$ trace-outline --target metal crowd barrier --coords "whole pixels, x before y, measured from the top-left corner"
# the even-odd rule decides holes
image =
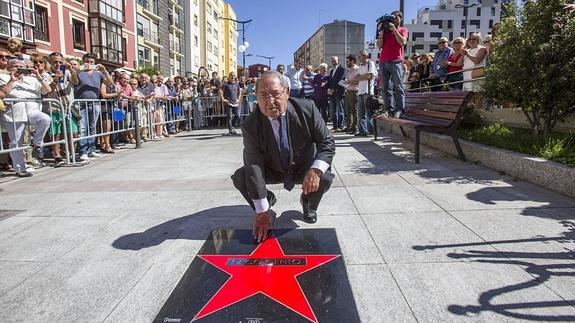
[[[28,98],[24,99],[10,98],[4,98],[5,111],[1,114],[0,127],[0,133],[8,135],[9,141],[8,145],[4,144],[4,140],[0,140],[0,155],[16,153],[21,153],[34,148],[33,141],[42,139],[42,144],[36,149],[41,149],[58,145],[64,145],[64,149],[67,163],[70,164],[70,150],[68,144],[68,135],[66,129],[70,128],[70,120],[67,116],[67,111],[57,99]],[[26,121],[21,121],[18,117],[18,112],[22,113],[25,109]],[[46,135],[41,138],[35,137],[39,135],[38,131],[42,131],[46,129]],[[49,124],[39,124],[46,121],[45,115],[50,118]]]
[[[424,92],[429,91],[433,88],[439,87],[442,88],[446,86],[448,87],[451,85],[467,83],[473,82],[477,82],[486,78],[484,77],[480,77],[472,79],[466,80],[463,79],[463,72],[475,70],[476,69],[485,68],[485,66],[478,66],[470,68],[464,69],[455,72],[447,73],[446,76],[462,74],[462,81],[446,82],[441,82],[440,84],[432,85],[427,83],[434,80],[431,78],[426,78],[422,80],[417,81],[422,85],[416,88],[405,89],[406,92]],[[407,85],[412,85],[413,82],[407,82],[403,83],[404,87]],[[439,91],[445,91],[444,89]]]
[[[226,126],[227,122],[227,111],[224,104],[219,96],[200,96],[195,99],[194,108],[195,106],[193,118],[195,128],[208,127],[217,127]],[[238,107],[238,115],[242,121],[250,112],[248,103],[243,98]]]

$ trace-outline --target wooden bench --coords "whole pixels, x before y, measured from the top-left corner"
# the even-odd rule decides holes
[[[457,128],[459,123],[462,118],[464,110],[472,96],[474,92],[460,91],[454,91],[452,92],[406,92],[405,105],[405,111],[400,118],[395,118],[391,116],[378,115],[373,117],[374,125],[374,136],[377,141],[377,123],[380,121],[399,125],[402,134],[407,138],[407,135],[403,127],[413,128],[415,131],[415,163],[419,163],[419,158],[420,132],[425,132],[445,134],[451,137],[461,160],[466,160],[457,137]]]

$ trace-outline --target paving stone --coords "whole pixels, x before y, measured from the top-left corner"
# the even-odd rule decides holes
[[[348,187],[347,189],[351,197],[361,214],[378,213],[403,213],[418,212],[441,211],[440,207],[412,186],[406,183],[404,184],[371,186],[359,187]]]
[[[539,281],[518,266],[502,263],[481,262],[459,263],[390,264],[390,268],[399,286],[419,322],[437,322],[472,321],[490,322],[501,321],[567,321],[575,319],[575,307],[571,306]]]
[[[379,264],[372,264],[370,265],[348,265],[347,269],[354,296],[362,322],[380,322],[383,320],[390,322],[417,322],[403,296],[392,275],[387,265]]]
[[[449,262],[454,261],[449,255],[456,252],[464,252],[465,248],[457,245],[472,243],[480,244],[485,242],[474,233],[448,214],[444,212],[430,212],[428,213],[398,213],[362,215],[368,229],[388,264],[400,262]],[[486,244],[477,246],[475,250],[497,253],[494,248]],[[456,261],[463,261],[468,259],[457,259]]]

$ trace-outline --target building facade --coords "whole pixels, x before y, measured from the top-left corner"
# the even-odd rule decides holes
[[[171,70],[169,75],[182,75],[185,70],[186,62],[185,63],[186,58],[185,51],[186,47],[184,33],[185,26],[184,22],[185,18],[185,0],[168,0],[169,9],[168,13],[169,31],[169,39],[170,61]]]
[[[34,35],[35,41],[34,50],[42,54],[48,54],[52,52],[59,52],[69,58],[80,58],[85,54],[89,52],[97,54],[99,62],[111,69],[121,67],[136,69],[135,54],[135,48],[129,44],[134,44],[136,39],[134,15],[134,3],[130,1],[108,0],[35,0],[34,13],[35,26]],[[67,38],[62,35],[69,35]]]
[[[303,60],[305,65],[312,65],[315,69],[322,63],[326,63],[330,65],[331,56],[337,56],[341,63],[345,62],[345,57],[351,54],[357,55],[365,46],[365,25],[344,20],[340,21],[335,20],[333,23],[325,24],[318,29],[294,54],[294,62],[299,59]]]
[[[418,10],[417,18],[410,23],[405,25],[408,29],[410,34],[406,48],[406,55],[410,55],[413,53],[423,53],[432,52],[438,49],[437,42],[438,38],[443,37],[447,37],[450,41],[458,37],[466,37],[472,32],[480,32],[484,36],[490,34],[493,25],[501,20],[502,10],[502,4],[508,3],[510,0],[439,0],[436,7],[425,7]],[[456,8],[457,5],[465,6],[474,5],[474,7],[466,8]]]
[[[186,43],[185,48],[185,53],[188,58],[185,62],[185,75],[197,75],[202,67],[206,69],[205,73],[211,73],[215,71],[220,75],[226,75],[237,66],[237,40],[236,23],[228,19],[236,19],[235,13],[231,5],[221,0],[190,0],[185,2],[185,37]]]

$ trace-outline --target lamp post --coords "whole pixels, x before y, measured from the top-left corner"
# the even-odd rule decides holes
[[[249,43],[245,40],[245,24],[252,22],[252,19],[247,20],[243,21],[239,21],[234,19],[218,16],[219,19],[232,21],[242,25],[241,29],[242,33],[242,43],[239,47],[238,45],[238,49],[242,54],[242,67],[244,71],[244,76],[246,71],[245,62],[245,56],[246,56],[245,52],[248,47],[249,47]]]
[[[272,57],[265,56],[261,55],[255,55],[256,57],[260,57],[268,60],[268,68],[269,70],[273,69],[271,67],[271,63],[272,59],[276,58],[272,56]]]
[[[468,13],[468,9],[474,7],[478,5],[477,3],[475,3],[468,5],[461,4],[457,4],[456,3],[455,8],[463,8],[465,20],[464,18],[464,38],[467,38],[467,31]]]

